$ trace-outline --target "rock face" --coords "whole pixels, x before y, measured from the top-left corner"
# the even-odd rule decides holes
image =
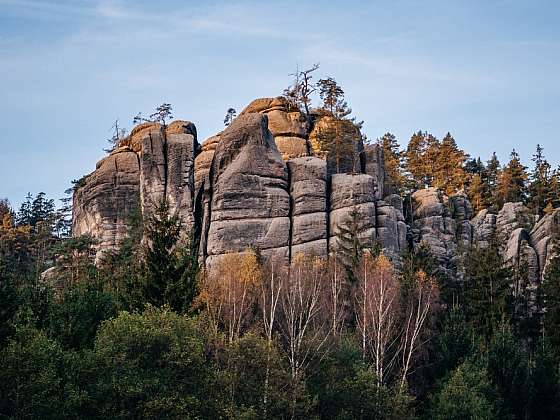
[[[260,114],[250,113],[239,116],[222,134],[220,141],[217,145],[212,164],[210,177],[212,196],[210,210],[210,223],[208,227],[206,246],[206,254],[211,261],[231,251],[242,251],[251,246],[258,247],[265,254],[276,254],[288,257],[290,241],[290,199],[288,191],[288,177],[287,168],[277,149],[272,136],[267,127],[267,117]]]
[[[292,108],[284,97],[277,97],[275,98],[263,98],[257,99],[250,103],[239,115],[241,116],[252,113],[259,113],[268,116],[268,128],[272,134],[278,150],[284,160],[305,156],[309,156],[308,133],[308,124],[304,115],[297,109]]]
[[[291,242],[291,255],[301,253],[322,256],[326,255],[328,250],[327,233],[327,175],[326,162],[316,157],[304,157],[288,160],[290,184],[292,225]]]
[[[185,121],[176,121],[164,130],[159,124],[147,123],[137,127],[128,138],[124,139],[116,149],[98,163],[94,172],[84,178],[77,186],[74,193],[73,222],[73,235],[89,234],[98,241],[98,260],[102,257],[103,251],[117,247],[127,233],[127,225],[132,214],[136,212],[147,218],[154,206],[164,198],[169,202],[170,212],[179,218],[185,231],[192,229],[194,224],[193,200],[194,194],[194,157],[197,149],[196,130],[192,123]]]
[[[98,240],[98,261],[105,250],[116,248],[126,236],[129,217],[136,212],[144,218],[149,217],[155,205],[165,198],[172,213],[178,216],[185,232],[194,229],[198,236],[200,260],[210,266],[226,253],[256,246],[264,256],[273,255],[287,261],[299,252],[323,256],[340,249],[340,234],[353,223],[364,246],[380,244],[385,254],[397,261],[404,250],[422,243],[427,244],[446,271],[453,272],[464,250],[473,245],[486,247],[494,236],[498,238],[504,258],[512,266],[527,271],[530,287],[539,283],[553,254],[552,237],[560,228],[560,209],[536,221],[521,203],[506,203],[497,214],[485,209],[473,217],[473,209],[464,193],[448,197],[433,187],[413,192],[407,215],[410,225],[405,222],[402,199],[397,195],[384,195],[385,171],[382,147],[375,145],[362,146],[360,130],[350,122],[343,127],[329,115],[314,111],[308,120],[282,98],[262,98],[254,101],[222,132],[210,138],[199,148],[194,124],[186,121],[175,121],[165,128],[155,123],[140,124],[106,157],[97,163],[96,170],[79,181],[74,192],[73,227],[75,235],[89,234]],[[351,156],[340,161],[321,148],[320,133],[333,130],[341,134],[345,147]]]

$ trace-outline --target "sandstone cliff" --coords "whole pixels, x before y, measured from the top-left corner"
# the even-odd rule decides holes
[[[462,253],[472,245],[486,246],[493,235],[499,235],[504,257],[513,266],[526,267],[531,283],[539,283],[552,253],[551,239],[560,222],[560,209],[537,221],[521,203],[507,203],[496,215],[485,209],[475,215],[467,198],[462,192],[449,197],[432,187],[414,192],[407,208],[407,225],[402,198],[396,195],[384,196],[385,173],[383,151],[379,145],[363,145],[359,129],[352,124],[346,128],[344,140],[353,152],[351,157],[334,165],[316,140],[319,130],[339,130],[334,119],[323,113],[314,112],[307,118],[281,98],[263,98],[252,101],[226,129],[198,145],[195,125],[186,121],[175,121],[165,128],[155,123],[145,123],[138,126],[78,184],[74,194],[73,225],[75,235],[89,234],[98,240],[98,259],[107,250],[116,248],[126,235],[129,216],[136,212],[145,219],[159,200],[166,199],[172,212],[178,216],[185,232],[193,230],[198,234],[200,259],[210,265],[228,252],[258,247],[264,255],[273,255],[288,262],[298,252],[325,255],[337,249],[340,227],[350,222],[353,214],[359,214],[359,236],[365,245],[380,244],[386,254],[396,259],[408,247],[424,243],[429,246],[445,271],[453,272],[460,266]]]
[[[108,156],[99,162],[95,171],[85,177],[75,190],[73,215],[74,235],[89,234],[98,240],[98,258],[105,250],[117,247],[126,234],[128,217],[135,211],[145,218],[157,202],[165,198],[174,214],[178,215],[185,231],[195,229],[199,235],[199,251],[201,258],[209,264],[228,252],[242,250],[250,246],[258,247],[264,255],[275,255],[287,261],[298,252],[326,255],[330,249],[336,249],[337,226],[348,221],[350,212],[356,209],[364,216],[361,233],[364,243],[371,244],[378,240],[391,255],[397,256],[406,246],[406,230],[400,197],[394,196],[382,201],[384,176],[383,153],[378,146],[363,147],[359,130],[354,126],[345,139],[355,152],[355,157],[343,165],[344,173],[337,173],[310,143],[318,128],[336,123],[326,115],[313,114],[311,122],[297,110],[291,109],[283,98],[262,98],[254,101],[222,132],[210,138],[199,147],[194,124],[177,120],[165,128],[155,123],[141,124]]]

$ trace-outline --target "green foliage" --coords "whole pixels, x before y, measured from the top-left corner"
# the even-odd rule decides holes
[[[196,241],[194,235],[190,235],[186,244],[180,241],[181,227],[177,217],[169,215],[169,205],[162,200],[155,209],[145,228],[147,246],[144,252],[145,288],[144,292],[145,301],[155,306],[160,306],[168,303],[175,311],[187,311],[196,295],[196,278],[198,271],[198,259]]]
[[[0,353],[0,416],[7,418],[29,418],[56,419],[60,418],[62,403],[62,379],[60,375],[62,352],[59,346],[55,341],[51,340],[42,332],[28,325],[19,327],[14,337]]]
[[[98,328],[102,321],[106,320],[116,315],[116,308],[111,295],[104,291],[98,282],[92,281],[74,285],[63,290],[62,295],[57,303],[53,305],[48,329],[50,333],[64,348],[81,349],[91,348]]]
[[[384,184],[384,194],[397,194],[401,195],[404,191],[405,183],[405,178],[403,173],[404,153],[400,150],[400,146],[397,141],[396,137],[390,133],[386,133],[377,141],[383,147],[385,168],[386,174]]]
[[[474,247],[467,252],[465,260],[464,306],[467,319],[472,329],[482,336],[487,338],[491,337],[501,320],[508,319],[508,310],[510,295],[510,284],[512,280],[512,271],[505,263],[499,248],[497,238],[492,238],[486,248]]]
[[[520,419],[527,417],[527,410],[531,393],[531,384],[528,361],[526,354],[521,347],[521,343],[516,340],[511,329],[506,323],[500,325],[490,343],[487,356],[487,365],[488,377],[497,390],[503,402],[502,416],[507,417],[511,416]]]
[[[436,347],[439,358],[438,363],[438,376],[442,377],[462,363],[471,354],[472,348],[472,343],[471,332],[465,318],[463,309],[456,305],[451,308],[445,319],[440,333],[436,338]]]
[[[96,338],[94,350],[95,359],[101,372],[98,384],[99,403],[101,416],[115,418],[191,418],[211,416],[215,405],[208,390],[211,373],[205,362],[203,343],[193,321],[186,317],[174,313],[167,307],[160,309],[149,307],[141,314],[120,313],[117,318],[103,323]]]
[[[560,418],[560,387],[558,365],[555,356],[555,350],[548,339],[544,337],[537,347],[532,375],[533,394],[532,394],[530,411],[532,418],[539,419],[545,419]]]
[[[454,370],[449,378],[443,385],[441,390],[435,394],[431,401],[430,418],[438,420],[462,420],[466,419],[487,420],[495,419],[498,413],[499,405],[499,400],[493,387],[488,377],[486,369],[482,366],[469,360],[467,360]]]
[[[544,298],[544,303],[546,310],[544,316],[544,332],[556,354],[560,361],[560,256],[556,255],[548,263],[542,286]]]

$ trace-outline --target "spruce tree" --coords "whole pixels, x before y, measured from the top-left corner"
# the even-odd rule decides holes
[[[551,168],[543,153],[543,148],[537,143],[536,153],[533,156],[534,167],[529,177],[530,181],[528,189],[529,198],[528,201],[529,206],[534,214],[542,215],[543,211],[551,201],[551,176],[550,172]]]
[[[500,206],[507,202],[524,202],[527,197],[527,189],[526,182],[528,178],[525,166],[521,162],[518,154],[514,149],[510,156],[510,160],[506,166],[502,170],[498,179],[497,188],[498,198]]]
[[[405,179],[403,173],[403,165],[404,153],[402,152],[395,136],[388,132],[381,137],[378,141],[382,148],[384,153],[384,159],[386,174],[384,188],[385,194],[402,194],[404,189]]]

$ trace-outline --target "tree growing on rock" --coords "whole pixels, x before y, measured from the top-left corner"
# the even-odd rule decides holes
[[[313,77],[312,73],[316,71],[319,67],[318,62],[310,68],[302,71],[296,69],[295,73],[291,74],[294,78],[292,85],[284,90],[284,96],[292,106],[296,107],[304,111],[308,123],[310,123],[310,108],[313,94],[317,89],[315,85],[312,81]]]
[[[121,140],[126,137],[127,130],[119,125],[119,119],[116,119],[110,129],[111,134],[112,133],[111,137],[107,140],[110,146],[110,147],[103,150],[108,153],[113,151],[117,147]]]
[[[405,182],[405,178],[403,174],[403,168],[404,154],[401,150],[396,137],[387,131],[378,141],[383,149],[386,174],[385,180],[384,191],[388,194],[394,193],[399,195],[403,193]]]
[[[236,116],[236,110],[233,108],[228,108],[228,109],[224,118],[224,124],[226,127],[230,125],[233,120]]]
[[[528,178],[525,166],[521,163],[520,158],[515,149],[511,153],[509,162],[500,172],[497,183],[497,194],[499,207],[503,206],[504,203],[509,202],[524,202],[527,196],[527,189],[526,182]]]
[[[340,85],[331,76],[325,79],[321,79],[317,82],[317,86],[321,100],[323,101],[322,108],[330,113],[337,119],[341,119],[346,117],[353,111],[348,106],[346,101],[344,99],[344,92]]]

